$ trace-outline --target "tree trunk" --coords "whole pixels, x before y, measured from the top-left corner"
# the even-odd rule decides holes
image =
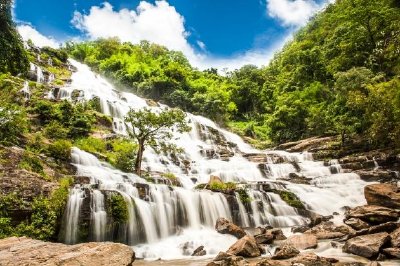
[[[141,167],[143,155],[145,149],[144,144],[144,140],[139,140],[139,147],[138,152],[136,157],[135,166],[135,173],[140,176],[141,176]]]

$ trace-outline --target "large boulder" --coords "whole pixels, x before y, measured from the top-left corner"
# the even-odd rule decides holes
[[[254,237],[247,235],[240,239],[229,248],[227,252],[229,254],[246,257],[257,257],[261,255],[259,248]]]
[[[316,248],[318,245],[318,241],[316,236],[312,234],[300,234],[298,235],[293,235],[288,238],[284,243],[287,244],[289,244],[300,250],[311,249]]]
[[[358,218],[370,224],[378,224],[393,221],[397,221],[399,217],[399,212],[395,210],[385,207],[374,205],[365,205],[363,206],[359,206],[349,210],[345,213],[346,217],[346,219],[354,218]]]
[[[288,259],[292,258],[296,256],[300,253],[300,251],[290,244],[284,244],[276,249],[275,254],[270,258],[279,260],[282,259]]]
[[[347,253],[351,253],[362,257],[371,258],[375,257],[379,254],[380,248],[390,240],[389,234],[385,232],[379,233],[369,235],[365,235],[352,238],[346,241],[345,245],[343,247],[343,251]]]
[[[0,261],[2,266],[9,266],[18,264],[19,265],[48,265],[71,266],[77,265],[96,266],[102,265],[119,266],[131,266],[135,259],[135,254],[131,247],[122,244],[105,242],[99,243],[86,243],[75,245],[67,245],[59,243],[53,243],[45,242],[24,237],[19,238],[15,237],[0,240]]]
[[[400,189],[397,185],[393,184],[374,184],[364,187],[364,194],[368,204],[373,205],[384,206],[389,208],[393,208],[400,209]]]
[[[229,234],[234,236],[240,239],[246,235],[246,232],[240,227],[236,225],[228,220],[224,218],[218,218],[215,226],[216,231],[222,234]]]

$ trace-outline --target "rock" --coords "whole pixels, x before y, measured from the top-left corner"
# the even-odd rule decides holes
[[[399,217],[399,212],[395,210],[380,206],[374,205],[365,205],[363,206],[359,206],[349,210],[345,212],[346,219],[354,218],[358,218],[368,223],[373,224],[378,224],[392,221],[396,221]]]
[[[369,227],[371,228],[361,230],[357,232],[357,235],[371,234],[385,232],[390,233],[397,229],[400,225],[399,223],[391,222],[386,222],[388,223],[383,223],[375,226]]]
[[[360,230],[369,228],[370,226],[369,224],[365,222],[360,219],[356,218],[351,218],[347,220],[344,220],[344,223],[349,226],[356,230]]]
[[[395,178],[396,177],[395,172],[387,170],[381,169],[373,169],[371,170],[358,170],[354,171],[355,173],[359,175],[362,180],[369,182],[376,182],[383,181],[387,182]]]
[[[304,253],[296,257],[291,260],[292,265],[296,265],[313,266],[329,266],[334,265],[331,263],[336,263],[337,261],[336,259],[332,259],[328,258],[320,257],[313,253]]]
[[[267,155],[264,153],[246,153],[248,154],[243,154],[243,157],[252,162],[259,163],[266,163],[267,161]]]
[[[303,233],[310,229],[310,227],[308,226],[295,226],[291,228],[291,232],[296,233]]]
[[[317,225],[323,222],[329,221],[329,220],[333,219],[333,216],[331,215],[327,216],[323,216],[319,214],[315,213],[311,213],[309,219],[310,217],[310,221],[311,219],[309,226],[312,227]]]
[[[236,225],[224,218],[218,218],[218,219],[215,226],[216,231],[222,234],[229,234],[234,236],[240,239],[246,235],[246,232],[240,227]]]
[[[340,238],[351,233],[355,233],[355,231],[349,227],[345,225],[337,226],[332,222],[328,221],[329,222],[324,222],[306,231],[305,233],[308,233],[316,235],[317,239],[329,239]]]
[[[380,233],[374,234],[355,237],[350,239],[346,241],[345,245],[343,247],[343,252],[350,253],[367,258],[371,258],[376,257],[379,253],[380,248],[389,241],[390,237],[388,233],[384,232],[385,233]]]
[[[263,233],[265,234],[261,234],[254,236],[257,244],[271,244],[273,241],[275,237],[273,234]]]
[[[86,243],[74,245],[67,245],[59,243],[53,243],[45,242],[24,237],[19,238],[15,237],[0,240],[0,264],[4,266],[15,265],[17,261],[19,265],[55,265],[66,266],[81,265],[94,266],[103,265],[118,266],[127,265],[131,266],[135,259],[135,254],[131,247],[122,244],[106,242],[96,243]]]
[[[400,249],[400,228],[397,229],[393,232],[390,234],[391,239],[391,243],[392,247],[399,247]]]
[[[246,232],[246,234],[253,236],[259,235],[265,233],[266,229],[261,227],[246,227],[242,229]],[[236,202],[236,198],[235,196],[235,200]]]
[[[190,256],[202,256],[206,255],[206,250],[204,250],[204,246],[201,246],[199,247],[193,251],[192,255]]]
[[[384,207],[400,209],[400,188],[393,184],[374,184],[364,187],[364,194],[368,204],[373,205],[384,206]]]
[[[264,259],[256,264],[256,266],[291,266],[291,263],[288,261],[281,261],[269,259]]]
[[[371,261],[373,262],[370,262],[366,265],[369,266],[381,266],[381,264],[380,263],[376,261]]]
[[[240,256],[247,257],[257,257],[261,255],[261,253],[254,237],[247,235],[240,239],[235,243],[228,249],[227,253]]]
[[[288,259],[296,256],[301,252],[292,245],[288,244],[284,244],[276,249],[275,254],[270,258],[275,259]]]
[[[244,266],[248,265],[247,261],[243,259],[245,258],[238,256],[237,256],[223,252],[220,252],[215,259],[211,262],[206,265],[209,266]]]
[[[293,235],[288,238],[284,243],[284,244],[288,244],[293,246],[298,249],[301,250],[316,248],[318,245],[318,241],[316,236],[312,234],[303,234],[299,235]]]
[[[285,240],[287,239],[285,235],[284,235],[282,230],[277,228],[273,229],[270,229],[266,231],[266,234],[272,234],[274,236],[274,240]]]
[[[383,252],[391,257],[397,258],[400,259],[400,248],[385,248],[384,250],[383,248]]]

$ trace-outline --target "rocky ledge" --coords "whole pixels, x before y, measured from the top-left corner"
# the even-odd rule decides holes
[[[86,243],[74,245],[68,245],[56,243],[45,242],[24,237],[19,238],[15,237],[0,240],[0,264],[4,266],[13,265],[45,265],[50,266],[54,265],[61,266],[71,266],[75,265],[96,266],[104,265],[111,266],[131,266],[135,259],[135,253],[130,247],[122,244],[105,242],[95,243]]]

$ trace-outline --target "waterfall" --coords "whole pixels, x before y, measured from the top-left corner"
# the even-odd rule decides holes
[[[78,232],[78,226],[80,211],[82,204],[84,196],[84,190],[77,186],[75,188],[71,189],[68,200],[66,210],[66,215],[65,213],[66,218],[65,239],[66,244],[73,244],[77,242]]]
[[[20,91],[22,94],[25,100],[29,100],[31,96],[31,94],[29,86],[29,82],[27,81],[25,81],[23,87]]]
[[[236,241],[233,237],[216,233],[213,228],[217,219],[222,216],[244,227],[261,226],[287,227],[306,223],[307,219],[298,213],[297,209],[289,206],[274,190],[294,192],[309,210],[325,215],[340,211],[342,207],[362,205],[365,201],[362,191],[366,183],[355,174],[343,172],[337,161],[326,162],[314,161],[311,153],[290,153],[282,151],[262,151],[253,148],[236,135],[221,128],[209,119],[188,113],[187,120],[192,129],[187,133],[174,133],[173,143],[185,151],[174,161],[166,155],[158,154],[149,147],[144,154],[143,168],[152,172],[173,173],[183,186],[175,187],[163,184],[153,184],[132,173],[124,173],[99,160],[95,156],[77,148],[72,148],[72,162],[77,170],[76,176],[84,176],[90,179],[90,183],[71,189],[64,220],[66,230],[64,242],[69,243],[79,242],[80,220],[90,219],[87,240],[104,241],[119,241],[134,246],[138,256],[153,258],[176,258],[187,255],[200,245],[204,245],[209,255],[215,254]],[[110,83],[90,70],[86,65],[70,60],[71,65],[78,70],[72,74],[71,83],[59,90],[57,99],[73,100],[74,91],[79,91],[78,101],[90,100],[95,97],[99,99],[101,111],[113,118],[114,131],[119,134],[127,134],[123,121],[125,115],[131,108],[138,109],[145,107],[158,111],[167,106],[148,106],[146,100],[128,92],[117,91]],[[218,176],[225,182],[237,182],[247,191],[248,199],[243,200],[239,193],[225,194],[204,190],[197,190],[195,186],[209,181],[210,175]],[[122,196],[128,209],[127,220],[121,224],[112,224],[112,215],[107,212],[107,200],[111,192]],[[248,159],[250,153],[259,156],[259,161]],[[291,183],[292,179],[303,179],[304,183]],[[89,210],[82,211],[87,202],[90,206]],[[86,201],[82,205],[84,197],[90,197],[90,201]]]

